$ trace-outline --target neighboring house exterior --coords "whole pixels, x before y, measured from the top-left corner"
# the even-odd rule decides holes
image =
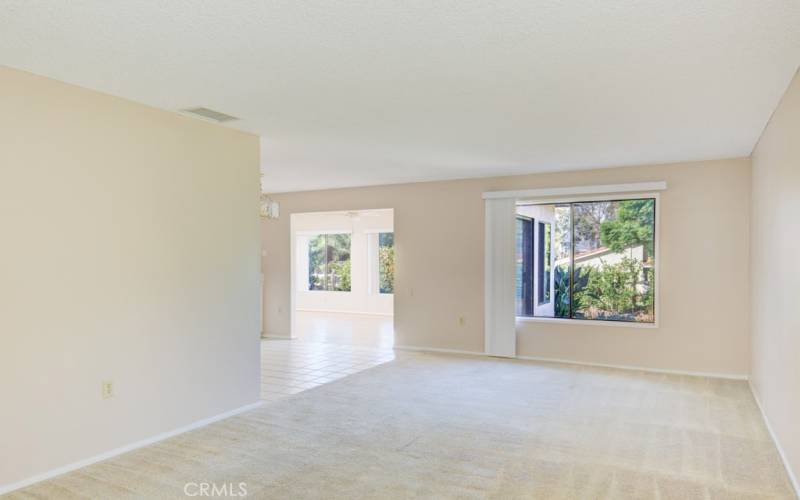
[[[602,247],[589,251],[577,254],[575,257],[575,265],[588,265],[594,267],[601,267],[604,265],[612,265],[621,262],[624,257],[628,257],[640,261],[644,261],[644,247],[641,245],[631,248],[621,253],[616,253],[606,247]],[[556,266],[568,266],[570,261],[569,256],[561,259],[556,260]]]

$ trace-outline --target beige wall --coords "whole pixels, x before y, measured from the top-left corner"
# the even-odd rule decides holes
[[[299,212],[394,207],[396,258],[395,324],[397,345],[483,352],[484,215],[481,195],[484,191],[664,180],[670,185],[661,197],[661,256],[661,304],[659,330],[592,325],[525,323],[518,326],[518,355],[544,357],[655,368],[743,375],[748,373],[748,297],[750,160],[731,160],[547,174],[319,191],[274,195],[281,204],[281,218],[263,221],[265,331],[286,334],[289,328],[289,214]]]
[[[259,377],[258,302],[259,291],[257,209],[259,145],[256,137],[0,66],[0,358],[0,487],[257,401]],[[112,380],[117,394],[111,399],[101,399],[101,381]]]
[[[797,257],[800,253],[800,199],[800,77],[796,76],[761,138],[753,155],[752,260],[752,374],[751,383],[775,434],[796,477],[800,477],[800,434],[797,429],[800,418],[800,316],[797,311],[800,304],[800,264]]]

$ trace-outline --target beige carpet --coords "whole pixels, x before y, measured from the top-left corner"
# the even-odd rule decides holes
[[[794,498],[786,475],[745,382],[478,358],[400,353],[394,361],[281,400],[244,414],[13,493],[9,498],[184,498],[184,483],[246,484],[248,498],[303,499],[413,498],[680,499]]]

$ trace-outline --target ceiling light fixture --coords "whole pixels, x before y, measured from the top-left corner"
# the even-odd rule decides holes
[[[273,219],[278,219],[279,215],[279,203],[263,192],[263,174],[261,174],[260,203],[260,216],[264,218]]]

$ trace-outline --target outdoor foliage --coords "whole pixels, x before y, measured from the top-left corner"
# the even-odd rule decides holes
[[[380,280],[380,293],[385,293],[389,294],[393,293],[394,289],[395,254],[394,247],[380,247],[379,252]]]
[[[605,319],[620,320],[653,321],[653,288],[647,284],[653,281],[653,269],[644,267],[641,261],[624,256],[621,261],[615,264],[605,264],[599,267],[585,266],[577,269],[573,298],[575,302],[575,311],[582,317],[588,319]]]
[[[615,218],[603,221],[599,227],[601,244],[616,253],[620,253],[630,248],[644,246],[645,252],[645,260],[653,255],[654,227],[654,200],[650,199],[620,201],[617,209]]]
[[[347,234],[322,234],[309,239],[309,290],[344,291],[351,291],[350,251],[351,236]]]
[[[569,318],[570,313],[569,288],[569,267],[565,265],[555,267],[554,286],[555,299],[554,308],[554,316],[561,318]]]
[[[392,294],[394,290],[395,258],[394,241],[394,232],[384,232],[379,234],[378,265],[379,263],[379,293]]]
[[[590,202],[576,203],[572,204],[572,213],[574,229],[574,238],[575,252],[580,253],[590,251],[597,249],[602,245],[600,235],[602,223],[614,219],[615,202],[602,201],[600,202]]]
[[[328,268],[329,279],[334,291],[351,291],[351,262],[349,259],[346,261],[330,262]]]
[[[326,240],[325,235],[319,235],[309,240],[309,290],[325,290],[325,285],[326,248]]]
[[[571,228],[570,215],[571,213],[570,204],[558,205],[554,206],[555,223],[554,234],[554,248],[556,260],[566,258],[569,256],[571,245],[570,234]]]

